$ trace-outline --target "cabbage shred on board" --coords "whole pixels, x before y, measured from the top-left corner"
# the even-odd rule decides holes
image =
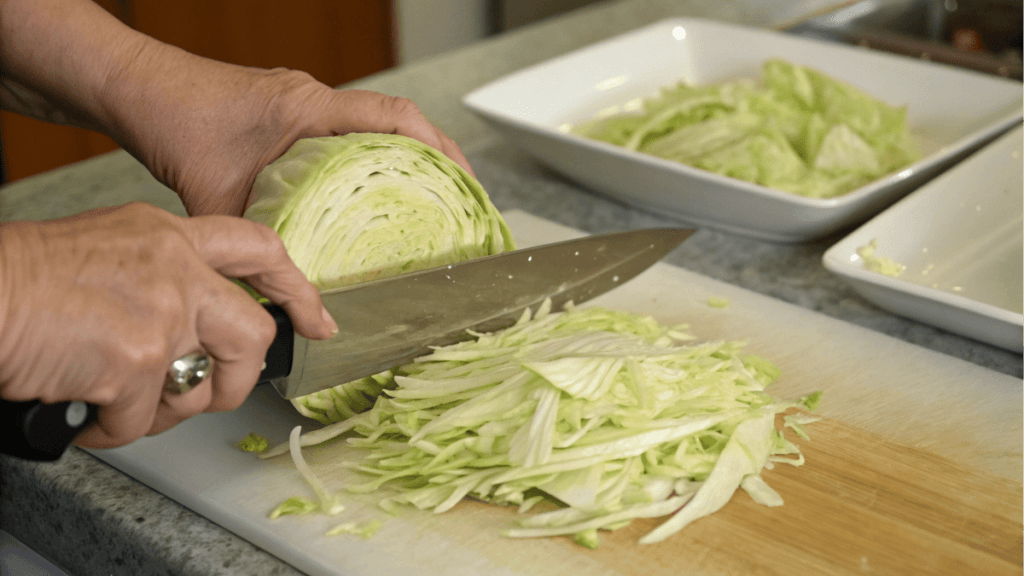
[[[355,133],[342,136],[301,139],[259,174],[252,188],[254,201],[243,216],[272,227],[281,238],[291,258],[310,281],[322,289],[345,286],[515,249],[510,230],[478,181],[442,153],[418,141],[401,135]],[[291,401],[301,413],[325,423],[340,420],[369,408],[387,381],[387,374],[368,377]]]
[[[669,517],[639,542],[659,542],[698,518],[717,512],[740,487],[762,505],[782,505],[781,497],[761,479],[760,471],[777,463],[803,464],[798,448],[775,428],[776,416],[795,408],[814,410],[820,393],[791,401],[776,400],[764,390],[779,376],[779,370],[765,358],[743,353],[741,342],[695,342],[683,326],[663,326],[650,316],[595,307],[550,311],[550,300],[532,318],[528,310],[516,325],[498,332],[475,335],[477,339],[443,347],[394,370],[371,410],[292,439],[291,451],[352,433],[341,440],[367,451],[358,461],[336,463],[363,472],[366,482],[346,487],[350,492],[382,492],[381,507],[393,512],[405,505],[441,513],[468,497],[518,507],[524,513],[545,501],[547,510],[522,516],[517,525],[504,531],[509,538],[572,535],[581,546],[597,546],[599,530],[615,530],[638,518]],[[804,411],[784,416],[784,426],[806,438],[801,426],[817,419]],[[260,455],[267,458],[289,451],[286,444]]]
[[[922,156],[907,127],[905,109],[881,101],[855,87],[816,70],[779,59],[770,59],[763,65],[760,83],[745,78],[707,86],[692,86],[682,83],[662,89],[657,96],[641,101],[639,110],[626,110],[585,122],[571,129],[574,133],[718,174],[809,197],[828,198],[842,195],[906,166]]]

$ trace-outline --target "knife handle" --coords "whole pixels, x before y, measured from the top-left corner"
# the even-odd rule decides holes
[[[0,452],[28,460],[47,461],[57,460],[78,434],[83,429],[96,419],[97,409],[95,405],[79,401],[64,402],[45,404],[36,400],[24,401],[10,401],[0,399]]]
[[[82,430],[97,419],[97,406],[81,401],[69,401],[46,404],[37,400],[15,401],[0,399],[0,452],[24,459],[40,461],[57,461]],[[264,307],[273,317],[277,326],[277,332],[266,356],[265,365],[257,382],[265,382],[287,376],[291,371],[295,337],[292,322],[283,308],[275,304],[265,303]]]
[[[265,309],[271,314],[276,324],[276,335],[266,354],[264,366],[257,382],[262,383],[286,377],[291,373],[292,367],[295,342],[295,331],[290,318],[281,306],[270,303],[264,303]]]

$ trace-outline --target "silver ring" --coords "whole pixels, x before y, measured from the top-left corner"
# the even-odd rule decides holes
[[[172,362],[168,370],[167,377],[165,383],[165,389],[170,392],[182,394],[187,392],[200,383],[211,373],[212,361],[209,355],[201,351],[183,356]]]

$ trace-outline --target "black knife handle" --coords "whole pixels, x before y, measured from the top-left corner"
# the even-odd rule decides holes
[[[10,401],[0,399],[0,452],[28,460],[51,461],[58,460],[80,431],[96,420],[97,409],[95,405],[79,401],[45,404],[36,400],[24,401]]]
[[[276,322],[276,335],[266,354],[265,364],[257,382],[261,383],[288,376],[291,373],[295,341],[295,334],[292,321],[281,306],[265,302],[264,306]]]
[[[0,399],[0,452],[24,459],[40,461],[57,461],[80,432],[97,419],[97,406],[79,401],[73,401],[45,404],[37,400],[15,401]],[[265,365],[257,382],[265,382],[287,376],[291,371],[295,337],[292,322],[282,307],[268,303],[263,305],[276,321],[277,333],[266,355]]]

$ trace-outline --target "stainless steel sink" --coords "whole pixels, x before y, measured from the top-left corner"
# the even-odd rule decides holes
[[[862,0],[849,3],[839,8],[786,28],[787,32],[820,39],[857,45],[945,63],[1018,80],[1022,79],[1022,0]]]

